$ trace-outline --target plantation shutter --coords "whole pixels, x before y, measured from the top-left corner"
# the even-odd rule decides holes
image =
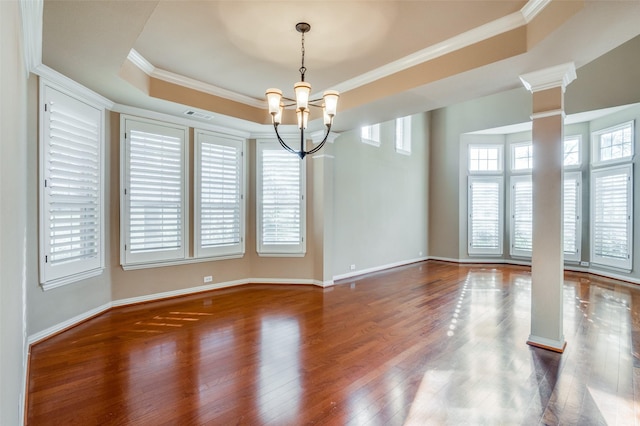
[[[580,198],[580,185],[581,177],[580,172],[565,173],[564,177],[563,198],[564,196],[563,226],[564,256],[566,260],[580,260],[580,235],[581,231],[580,226]]]
[[[42,141],[43,203],[41,207],[42,239],[44,263],[41,272],[41,283],[49,283],[74,275],[102,268],[102,177],[102,158],[101,151],[102,129],[102,111],[48,86],[44,86],[43,137]]]
[[[240,254],[244,252],[243,242],[242,185],[242,141],[223,138],[209,133],[199,132],[196,135],[198,149],[197,153],[198,201],[196,228],[197,237],[196,252],[197,257]]]
[[[127,180],[125,188],[127,225],[126,251],[126,263],[173,260],[185,258],[185,173],[184,160],[185,130],[160,125],[126,119],[127,173]]]
[[[511,243],[512,255],[531,256],[532,248],[532,223],[533,219],[532,210],[532,184],[531,175],[523,176],[512,177],[511,193],[512,211]]]
[[[260,151],[260,210],[259,251],[265,253],[300,253],[304,251],[304,211],[303,207],[304,199],[303,161],[275,144],[262,143]]]
[[[469,254],[502,254],[502,220],[501,208],[502,200],[502,177],[469,177]]]
[[[592,262],[608,266],[631,269],[632,209],[632,171],[631,164],[593,171],[592,176]]]

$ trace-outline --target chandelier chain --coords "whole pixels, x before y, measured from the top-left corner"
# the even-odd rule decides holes
[[[304,36],[304,32],[301,32],[301,66],[299,70],[299,71],[301,75],[301,81],[305,81],[305,78],[306,68],[304,64],[305,54]]]

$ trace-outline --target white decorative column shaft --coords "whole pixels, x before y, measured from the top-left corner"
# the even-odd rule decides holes
[[[563,331],[563,203],[563,190],[564,92],[567,85],[576,78],[574,63],[569,63],[519,76],[526,88],[532,92],[533,102],[532,127],[533,149],[533,169],[532,173],[533,193],[533,228],[532,257],[531,330],[527,343],[531,345],[563,353],[566,344]]]

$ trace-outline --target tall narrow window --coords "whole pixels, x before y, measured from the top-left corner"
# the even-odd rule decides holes
[[[397,118],[396,121],[396,127],[395,142],[396,152],[408,155],[412,154],[411,153],[411,116],[405,116],[407,117]]]
[[[284,150],[276,143],[272,141],[257,141],[257,226],[258,230],[257,247],[258,253],[262,255],[303,255],[306,249],[305,234],[305,162]]]
[[[381,139],[380,136],[380,123],[361,127],[361,141],[366,144],[372,145],[378,147],[380,146]]]
[[[532,240],[533,236],[532,229],[533,216],[532,211],[533,206],[532,201],[532,196],[533,192],[531,174],[524,176],[513,176],[511,180],[511,230],[510,234],[511,240],[511,254],[514,256],[525,256],[530,257],[532,250]]]
[[[243,255],[244,251],[243,144],[242,140],[203,131],[196,131],[195,136],[196,157],[195,168],[195,208],[196,212],[195,231],[195,257]]]
[[[187,253],[187,206],[186,202],[187,182],[186,151],[187,129],[183,127],[123,116],[121,127],[124,131],[123,171],[124,175],[122,192],[124,196],[121,218],[123,248],[121,261],[124,265],[153,262],[163,262],[184,259]]]
[[[631,270],[632,264],[632,196],[633,192],[632,165],[629,164],[591,171],[591,263],[627,270]]]
[[[503,177],[469,176],[468,199],[469,213],[468,230],[469,254],[502,255],[502,250],[503,206]]]
[[[563,230],[564,260],[579,261],[581,258],[581,217],[581,172],[568,172],[564,174],[563,199]]]
[[[51,288],[101,273],[103,266],[103,166],[102,152],[103,130],[103,110],[90,105],[84,101],[61,92],[43,82],[41,89],[42,96],[40,153],[41,163],[40,245],[41,255],[40,281],[45,289]]]

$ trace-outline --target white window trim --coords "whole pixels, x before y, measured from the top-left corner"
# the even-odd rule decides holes
[[[471,143],[467,147],[467,170],[469,175],[502,175],[504,171],[504,144],[500,143],[487,143],[483,144]],[[472,148],[498,148],[498,170],[471,170],[471,157],[470,152]]]
[[[97,259],[86,267],[76,268],[75,272],[51,275],[46,260],[48,255],[46,238],[44,230],[48,228],[46,215],[45,188],[44,179],[40,179],[39,185],[39,253],[40,275],[39,279],[41,286],[45,291],[103,274],[105,262],[105,181],[105,109],[104,105],[93,101],[88,95],[94,94],[80,85],[74,89],[86,90],[86,93],[78,93],[78,90],[72,90],[41,77],[39,84],[39,104],[41,109],[39,116],[39,177],[46,176],[45,167],[45,149],[46,145],[44,129],[47,123],[44,111],[46,101],[46,93],[50,90],[58,92],[97,110],[99,121],[99,134],[98,138],[99,150],[99,208],[98,213],[100,217],[99,230],[99,242]]]
[[[467,227],[467,236],[468,254],[471,256],[479,255],[502,256],[503,254],[504,226],[504,179],[502,175],[498,176],[468,176],[467,189],[467,206],[468,210]],[[478,181],[493,182],[498,182],[499,186],[499,222],[498,226],[499,234],[498,240],[500,245],[495,249],[477,249],[472,246],[472,235],[473,231],[472,224],[473,212],[471,187],[473,183]]]
[[[566,170],[577,170],[581,168],[583,163],[582,158],[583,143],[582,142],[582,135],[578,134],[574,135],[565,136],[563,144],[563,168]],[[578,139],[578,157],[579,161],[578,164],[572,165],[564,165],[565,145],[567,139]]]
[[[532,173],[532,168],[528,168],[516,169],[515,166],[515,149],[518,147],[531,146],[532,150],[532,164],[533,162],[533,146],[532,141],[528,141],[524,142],[510,143],[510,153],[511,151],[510,160],[510,169],[512,173]]]
[[[307,211],[306,206],[307,202],[306,189],[306,161],[300,159],[300,192],[301,196],[300,203],[300,242],[297,244],[288,244],[270,245],[262,243],[262,156],[261,151],[264,149],[282,149],[278,142],[272,139],[258,139],[256,142],[256,167],[255,171],[256,181],[256,249],[259,256],[264,257],[304,257],[306,253],[306,217]]]
[[[412,121],[411,116],[404,116],[406,117],[397,118],[395,121],[396,128],[395,137],[395,149],[397,153],[410,156],[412,147]],[[398,127],[400,127],[402,131],[400,141],[398,135]]]
[[[194,137],[195,152],[194,165],[194,208],[195,212],[194,225],[194,257],[199,259],[204,258],[219,258],[242,257],[245,252],[245,244],[246,192],[246,157],[244,153],[246,150],[246,140],[241,138],[232,137],[227,135],[201,130],[194,130]],[[200,171],[201,148],[203,143],[207,143],[206,139],[213,140],[218,144],[239,146],[241,152],[240,165],[240,190],[241,194],[240,201],[240,243],[224,247],[206,248],[201,248],[201,218],[199,214],[201,211],[201,198],[200,194],[201,190]]]
[[[570,171],[564,173],[563,190],[563,234],[564,232],[564,198],[565,200],[564,191],[564,182],[569,179],[575,179],[577,183],[576,200],[576,217],[575,221],[576,231],[576,252],[569,253],[571,252],[564,251],[564,261],[579,262],[581,258],[582,230],[582,217],[583,213],[582,202],[582,171]],[[563,250],[564,248],[564,237],[563,239]]]
[[[634,120],[632,120],[592,132],[591,137],[591,155],[592,161],[591,163],[592,167],[604,167],[617,164],[627,163],[633,160],[635,152],[635,124]],[[631,155],[626,157],[602,161],[600,158],[600,136],[629,126],[631,127],[631,134],[632,138],[631,143]]]
[[[380,147],[381,143],[381,131],[380,127],[381,127],[380,123],[370,125],[361,127],[361,139],[362,143],[377,147]],[[367,136],[364,136],[365,129],[368,129]]]
[[[189,175],[189,136],[188,127],[124,114],[120,117],[120,262],[125,270],[136,265],[162,266],[186,260],[188,255],[189,241]],[[146,126],[150,125],[162,127],[178,132],[181,136],[184,146],[182,154],[183,188],[182,206],[183,218],[183,223],[181,235],[182,243],[180,248],[169,253],[157,254],[152,252],[135,255],[128,254],[127,247],[129,240],[129,219],[128,215],[129,205],[129,197],[125,194],[129,184],[128,145],[126,134],[129,129],[128,123]]]
[[[633,255],[633,181],[633,164],[625,164],[592,170],[590,180],[591,187],[590,202],[590,233],[591,237],[590,246],[590,257],[591,263],[602,267],[629,272],[632,270]],[[630,184],[629,189],[627,193],[628,217],[626,230],[628,237],[627,245],[628,259],[624,260],[611,259],[596,255],[595,250],[595,218],[596,214],[595,201],[595,174],[604,175],[618,174],[623,171],[627,173]]]
[[[513,257],[520,257],[531,258],[532,252],[533,251],[529,250],[515,248],[515,230],[516,226],[515,219],[515,185],[519,182],[531,182],[533,177],[529,174],[525,175],[517,175],[511,176],[510,181],[509,225],[510,239],[509,237],[510,249],[510,255]]]

